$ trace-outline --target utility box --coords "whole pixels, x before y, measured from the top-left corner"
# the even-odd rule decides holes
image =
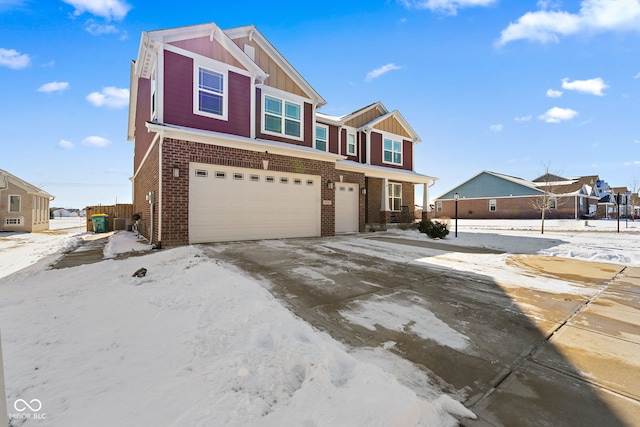
[[[92,221],[95,234],[96,233],[104,233],[108,232],[108,215],[104,214],[95,214],[91,216]]]

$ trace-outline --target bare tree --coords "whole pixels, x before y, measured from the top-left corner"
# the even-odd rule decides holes
[[[632,220],[635,221],[635,217],[636,207],[640,205],[639,195],[638,194],[640,190],[640,179],[634,175],[629,186],[630,196],[627,203],[631,204],[632,208]]]
[[[532,208],[540,212],[541,218],[541,234],[544,234],[544,225],[546,212],[557,208],[564,203],[565,200],[557,198],[558,192],[559,182],[566,180],[558,175],[562,172],[560,171],[551,171],[551,164],[548,162],[543,165],[544,174],[533,181],[539,189],[543,191],[542,195],[533,199],[530,203]]]

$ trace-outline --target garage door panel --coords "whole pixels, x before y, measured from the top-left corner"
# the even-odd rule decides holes
[[[336,233],[347,232],[359,232],[359,188],[358,184],[348,183],[336,183],[336,193],[335,206],[336,212],[335,229]]]
[[[320,177],[316,176],[198,164],[191,164],[189,192],[189,234],[191,243],[295,237],[311,237],[320,235]],[[203,171],[197,175],[196,170]]]

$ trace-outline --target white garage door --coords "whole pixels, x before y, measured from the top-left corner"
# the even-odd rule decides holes
[[[321,182],[320,176],[298,174],[192,163],[190,167],[189,192],[189,239],[190,243],[320,236]]]
[[[336,192],[335,203],[336,214],[335,225],[335,233],[350,232],[359,232],[359,189],[358,184],[344,183],[335,183]]]

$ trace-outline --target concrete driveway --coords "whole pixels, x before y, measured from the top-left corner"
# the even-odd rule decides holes
[[[440,389],[459,398],[480,417],[477,421],[461,420],[464,426],[636,426],[640,418],[640,270],[611,264],[601,264],[534,256],[505,255],[480,249],[449,246],[430,241],[419,241],[367,235],[326,238],[223,243],[199,245],[208,256],[232,265],[264,283],[300,317],[339,340],[354,347],[384,347],[419,366]],[[508,272],[502,280],[475,272],[468,262],[472,257],[497,263],[496,269]],[[460,269],[429,264],[430,257],[456,254]],[[557,284],[562,290],[545,291],[545,287]]]

